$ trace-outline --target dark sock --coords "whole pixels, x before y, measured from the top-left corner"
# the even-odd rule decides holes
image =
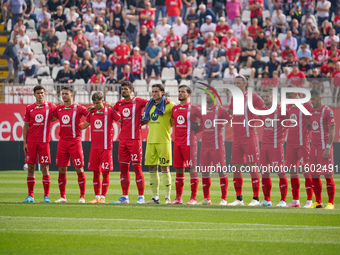
[[[243,199],[242,195],[238,196],[237,195],[237,200],[242,201]]]
[[[259,201],[259,197],[253,197],[253,199]]]

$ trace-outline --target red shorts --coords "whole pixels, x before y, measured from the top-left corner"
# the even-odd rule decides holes
[[[189,168],[196,167],[197,159],[197,142],[194,142],[193,145],[188,146],[182,145],[178,145],[174,144],[173,157],[173,167],[176,168]]]
[[[334,173],[334,162],[333,147],[331,147],[330,151],[330,155],[328,159],[324,159],[322,155],[324,150],[320,149],[312,148],[310,152],[309,160],[309,164],[305,166],[307,167],[305,169],[306,173],[307,171],[311,173],[313,175],[333,175]]]
[[[296,167],[297,168],[301,165],[303,166],[309,162],[309,156],[310,148],[309,146],[291,145],[287,145],[286,154],[286,165],[287,167],[292,168]]]
[[[84,158],[83,153],[82,144],[81,140],[72,140],[68,141],[64,140],[59,140],[56,158],[56,166],[64,167],[66,166],[70,166],[70,157],[72,158],[73,164],[76,167],[80,167],[84,166]]]
[[[232,146],[231,163],[234,164],[243,164],[258,163],[259,161],[259,148],[258,137],[256,136],[251,136],[253,137],[242,138],[238,138],[233,140]]]
[[[209,169],[205,167],[214,166],[216,170],[217,168],[215,167],[220,166],[222,171],[226,166],[225,149],[222,145],[220,149],[215,149],[201,148],[200,155],[200,166],[207,170],[208,171]]]
[[[121,140],[119,141],[118,160],[120,162],[142,162],[142,144],[141,140]]]
[[[51,164],[50,149],[49,143],[28,142],[27,145],[28,149],[27,154],[25,158],[25,163],[30,164],[36,164],[37,160],[37,154],[39,154],[39,164]]]
[[[112,149],[106,149],[108,150],[102,149],[91,149],[90,154],[88,165],[88,170],[95,171],[113,171],[113,164],[112,153]]]
[[[284,162],[284,150],[283,145],[278,145],[277,149],[271,144],[261,144],[260,155],[259,168],[261,169],[262,166],[269,167],[267,166],[276,167],[281,167],[281,168],[285,165]]]

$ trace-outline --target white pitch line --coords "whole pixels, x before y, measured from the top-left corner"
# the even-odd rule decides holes
[[[286,225],[272,224],[250,223],[238,223],[224,222],[220,223],[216,222],[198,222],[176,221],[155,220],[135,219],[116,219],[94,218],[76,218],[54,217],[43,217],[23,216],[0,216],[0,218],[23,219],[42,220],[70,220],[75,221],[77,220],[82,221],[86,220],[101,221],[123,221],[144,222],[159,223],[182,224],[200,224],[219,225],[224,224],[228,225],[251,226],[257,226],[278,227],[278,229],[283,228],[288,228],[297,229],[306,228],[306,229],[310,228],[315,229],[313,228],[324,229],[340,229],[340,227],[334,226],[321,226],[299,225]]]

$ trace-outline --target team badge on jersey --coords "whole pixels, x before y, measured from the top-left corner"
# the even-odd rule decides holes
[[[177,121],[179,125],[180,125],[184,124],[185,120],[185,118],[181,115],[180,114],[177,118]]]
[[[122,112],[122,113],[124,117],[128,117],[130,115],[130,111],[129,108],[124,108]]]
[[[41,123],[44,119],[43,115],[42,114],[38,114],[35,116],[35,120],[37,123]]]
[[[153,112],[151,115],[151,119],[154,121],[156,121],[158,119],[158,115]]]
[[[64,115],[62,118],[63,125],[64,124],[68,124],[70,121],[70,117],[68,115]]]
[[[100,120],[96,120],[94,123],[94,125],[96,129],[100,129],[102,126],[102,121]]]
[[[317,121],[313,121],[312,126],[313,129],[316,130],[319,128],[319,125]]]

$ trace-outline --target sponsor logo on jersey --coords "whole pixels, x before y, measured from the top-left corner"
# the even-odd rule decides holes
[[[151,115],[151,119],[154,121],[156,121],[158,119],[158,115],[153,112]]]
[[[94,123],[95,128],[98,129],[102,127],[102,121],[100,120],[96,120]]]
[[[70,121],[70,117],[68,115],[64,115],[62,118],[63,125],[64,124],[68,124]]]
[[[35,120],[37,123],[41,123],[44,119],[43,115],[42,114],[38,114],[35,116]]]
[[[210,129],[212,126],[212,121],[209,119],[207,119],[204,124],[205,126],[205,128]]]
[[[317,121],[313,121],[312,126],[313,130],[317,130],[319,127],[319,125]]]
[[[130,114],[130,109],[128,108],[124,108],[122,112],[122,113],[124,117],[128,117]]]
[[[181,115],[180,114],[177,118],[177,123],[180,125],[184,124],[185,120],[185,118]]]

